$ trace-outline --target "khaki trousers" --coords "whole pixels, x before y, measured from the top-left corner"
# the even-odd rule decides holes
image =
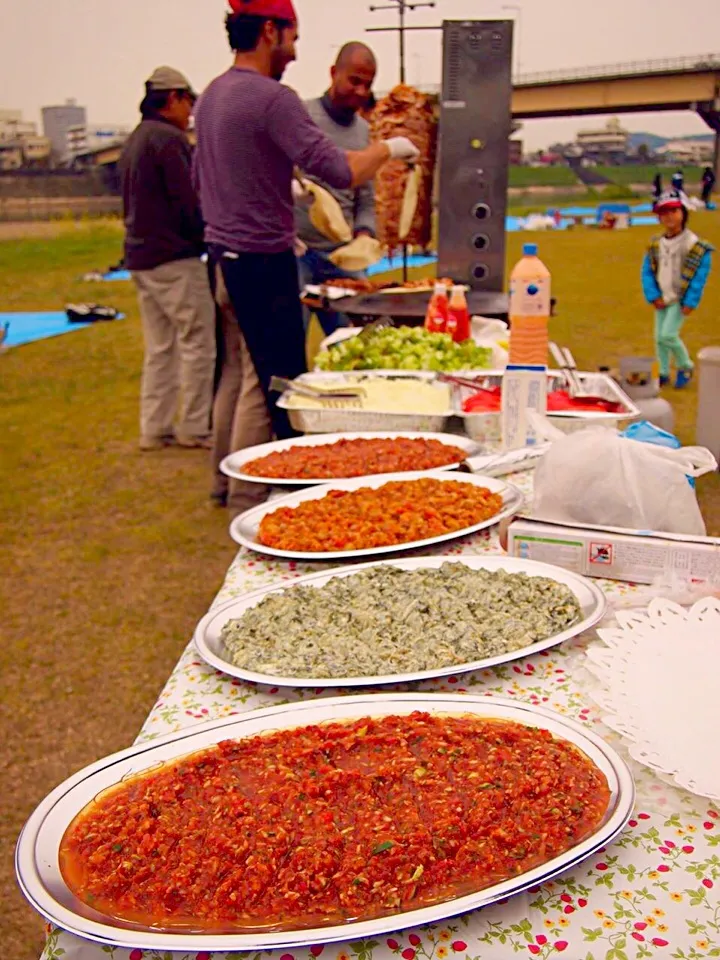
[[[142,437],[148,439],[158,438],[174,434],[186,438],[205,437],[209,434],[216,348],[215,337],[215,311],[206,266],[198,259],[181,259],[150,270],[134,271],[132,275],[137,288],[145,345],[145,354],[141,386],[140,423]],[[172,428],[177,415],[176,431]],[[178,413],[178,398],[182,405]]]
[[[229,454],[251,446],[268,442],[272,439],[272,426],[263,391],[227,292],[219,263],[215,270],[215,299],[221,315],[222,345],[222,360],[221,373],[213,408],[213,439],[212,462],[214,495],[228,494],[228,507],[233,517],[265,500],[270,489],[261,485],[227,478],[220,470],[220,463]]]

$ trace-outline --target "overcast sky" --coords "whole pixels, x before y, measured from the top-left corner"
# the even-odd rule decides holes
[[[38,120],[40,107],[73,98],[87,107],[91,124],[135,123],[143,82],[157,64],[167,63],[185,71],[199,90],[230,62],[223,28],[224,0],[125,0],[120,4],[104,0],[0,0],[0,107],[23,109],[26,119]],[[519,59],[522,73],[627,61],[720,52],[720,0],[696,0],[683,4],[667,0],[515,0],[521,8]],[[367,0],[295,0],[300,20],[299,61],[287,71],[285,80],[305,97],[319,95],[326,86],[328,68],[340,44],[352,39],[365,39],[375,48],[380,63],[377,90],[387,89],[397,81],[398,63],[396,35],[364,33],[366,27],[395,23],[392,12],[369,13]],[[412,24],[436,24],[442,19],[514,17],[514,13],[503,12],[501,0],[437,0],[435,9],[418,10],[408,16]],[[408,80],[412,83],[435,83],[440,80],[440,36],[430,31],[408,36]],[[625,115],[622,122],[630,129],[679,135],[709,130],[694,114]],[[522,135],[528,147],[543,146],[556,139],[568,139],[576,129],[598,125],[598,117],[527,122]]]

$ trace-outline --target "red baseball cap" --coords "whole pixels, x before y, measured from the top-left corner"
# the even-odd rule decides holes
[[[237,14],[244,14],[250,16],[259,16],[281,20],[297,21],[297,15],[291,0],[229,0],[229,4],[233,12]]]

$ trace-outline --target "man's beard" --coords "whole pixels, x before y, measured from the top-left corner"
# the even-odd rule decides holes
[[[287,65],[287,62],[282,51],[282,49],[279,45],[273,49],[271,55],[271,78],[277,81],[281,80]]]

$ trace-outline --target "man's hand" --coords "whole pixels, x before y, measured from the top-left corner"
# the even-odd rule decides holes
[[[403,160],[407,162],[412,162],[416,160],[420,157],[420,152],[416,146],[406,137],[399,136],[382,141],[387,145],[390,155],[390,159],[394,159]]]
[[[654,301],[653,302],[653,306],[657,309],[662,309],[665,307],[665,303],[663,299],[664,298],[659,298]]]
[[[687,306],[684,306],[681,308],[683,316],[687,317],[688,316],[693,312],[693,308],[691,308]]]

